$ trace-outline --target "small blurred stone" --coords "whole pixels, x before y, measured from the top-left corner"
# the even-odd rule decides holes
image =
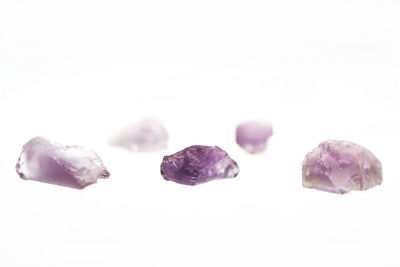
[[[169,180],[178,183],[188,185],[195,185],[207,182],[215,179],[232,178],[237,176],[240,171],[236,162],[230,158],[226,152],[217,146],[205,146],[195,145],[187,148],[172,155],[164,157],[161,166],[161,173],[165,180]]]
[[[115,146],[119,146],[131,151],[145,152],[150,151],[156,151],[166,149],[168,140],[168,136],[167,132],[163,126],[159,122],[155,120],[143,120],[139,122],[129,126],[123,129],[111,138],[110,139],[110,144]]]
[[[259,153],[264,151],[266,147],[268,139],[273,135],[273,130],[271,125],[269,124],[257,122],[246,122],[238,125],[236,129],[236,140],[237,144],[250,153]]]
[[[304,187],[317,189],[334,193],[343,194],[355,190],[366,190],[382,183],[382,169],[380,161],[367,149],[356,144],[346,141],[329,140],[320,144],[317,148],[307,154],[304,161],[302,170]]]
[[[91,184],[96,183],[98,178],[107,178],[111,175],[104,166],[98,155],[92,151],[79,146],[65,146],[57,143],[51,142],[41,137],[35,137],[24,145],[16,166],[16,171],[22,179],[42,182],[74,188],[81,189]]]

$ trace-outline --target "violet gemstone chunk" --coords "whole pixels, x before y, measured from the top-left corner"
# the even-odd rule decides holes
[[[265,150],[267,143],[268,139],[273,135],[273,130],[271,125],[266,123],[256,122],[246,122],[238,125],[236,129],[236,140],[237,144],[250,153],[259,153]]]
[[[128,150],[142,152],[163,150],[167,147],[168,135],[166,129],[156,120],[149,119],[147,120],[143,120],[137,123],[131,125],[123,129],[113,136],[109,141],[110,145],[119,146]]]
[[[382,169],[380,161],[367,149],[359,145],[346,141],[329,140],[320,144],[317,148],[307,154],[303,163],[302,172],[302,177],[303,187],[310,188],[341,194],[347,193],[353,190],[366,190],[382,183]]]
[[[16,171],[22,179],[42,182],[74,188],[81,189],[91,184],[96,183],[98,178],[107,178],[111,175],[104,166],[98,155],[92,151],[79,146],[66,146],[49,141],[41,137],[35,137],[24,145],[16,166]]]
[[[236,162],[230,158],[226,152],[217,146],[205,146],[195,145],[186,148],[172,155],[164,157],[161,166],[161,173],[165,180],[169,180],[178,183],[188,185],[195,185],[207,182],[215,179],[232,178],[237,176],[240,171]]]

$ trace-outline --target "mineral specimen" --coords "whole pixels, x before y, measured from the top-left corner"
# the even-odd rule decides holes
[[[131,151],[153,151],[162,150],[167,147],[168,136],[167,132],[163,126],[159,122],[155,120],[147,119],[149,120],[143,120],[135,124],[129,126],[123,129],[111,138],[110,137],[109,143],[112,145],[119,146]]]
[[[259,153],[265,150],[268,140],[273,134],[272,126],[269,124],[257,122],[246,122],[238,125],[236,129],[236,140],[237,144],[250,153]]]
[[[24,145],[16,166],[16,171],[22,179],[29,180],[33,180],[63,186],[74,188],[81,189],[91,184],[96,183],[98,178],[107,178],[111,175],[106,169],[97,154],[82,147],[76,146],[66,146],[49,141],[41,137],[35,137],[29,141]]]
[[[232,178],[237,176],[240,171],[236,162],[230,158],[226,152],[217,146],[205,146],[195,145],[186,148],[183,150],[169,156],[165,156],[161,165],[161,173],[165,180],[168,180],[187,185],[195,185],[217,179],[228,178]]]
[[[329,140],[320,144],[317,148],[307,154],[303,163],[302,172],[302,181],[304,187],[317,189],[334,193],[343,194],[353,190],[366,190],[382,183],[382,170],[380,161],[367,149],[356,144],[346,141]]]

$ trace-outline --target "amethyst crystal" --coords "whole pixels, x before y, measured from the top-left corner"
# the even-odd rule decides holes
[[[269,124],[257,122],[246,122],[238,125],[236,129],[236,140],[237,144],[250,153],[259,153],[265,150],[266,146],[268,140],[273,134],[272,126]]]
[[[155,151],[165,149],[167,146],[168,136],[167,132],[163,126],[159,122],[155,120],[143,120],[135,124],[129,126],[123,129],[115,135],[109,141],[111,145],[119,146],[131,151]]]
[[[240,171],[236,162],[230,158],[226,152],[217,146],[205,146],[195,145],[187,148],[172,155],[164,157],[161,166],[161,173],[164,179],[187,185],[195,185],[217,179],[228,178],[232,178],[237,176]]]
[[[312,188],[335,193],[343,194],[353,190],[366,190],[382,183],[382,170],[380,161],[369,151],[365,148],[356,144],[346,141],[329,140],[320,144],[317,148],[307,154],[303,163],[302,174],[303,178],[303,186],[307,188]]]
[[[22,179],[28,180],[32,180],[59,185],[74,188],[81,189],[88,185],[95,183],[98,178],[108,178],[110,175],[104,166],[101,160],[96,153],[79,146],[65,146],[51,142],[41,137],[37,137],[32,139],[24,145],[16,166],[16,171]]]

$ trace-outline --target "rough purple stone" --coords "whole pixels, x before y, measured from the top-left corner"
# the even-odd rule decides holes
[[[164,157],[161,166],[161,173],[164,179],[187,185],[195,185],[207,182],[212,180],[226,178],[232,178],[237,176],[240,171],[236,162],[230,158],[226,152],[217,146],[205,146],[195,145],[186,148],[172,155]]]
[[[236,140],[237,144],[250,153],[259,153],[265,150],[268,140],[273,134],[272,126],[270,124],[258,122],[246,122],[238,125],[236,129]]]
[[[112,145],[119,146],[128,150],[142,152],[162,150],[166,148],[168,140],[168,135],[166,130],[158,121],[151,119],[147,119],[131,125],[123,129],[113,136],[108,142]]]
[[[382,169],[380,161],[367,149],[356,144],[346,141],[329,140],[320,144],[317,148],[307,154],[303,163],[302,173],[303,179],[303,186],[307,188],[312,188],[339,194],[343,194],[353,190],[366,190],[382,183]]]
[[[74,188],[81,189],[91,184],[96,183],[98,178],[107,178],[111,175],[106,169],[97,154],[90,150],[77,146],[65,146],[57,143],[51,142],[41,137],[35,137],[24,145],[16,166],[16,171],[22,179],[42,182]]]

